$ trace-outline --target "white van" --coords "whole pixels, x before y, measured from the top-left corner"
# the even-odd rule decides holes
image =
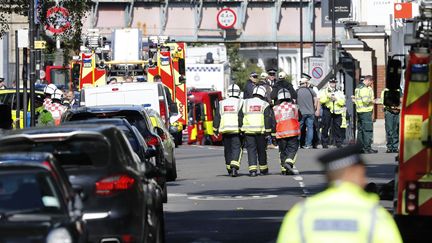
[[[143,105],[144,107],[153,109],[158,111],[163,120],[169,125],[169,107],[166,94],[162,83],[153,83],[141,82],[139,83],[120,83],[97,87],[90,87],[84,88],[81,92],[80,106],[92,106],[115,105]]]

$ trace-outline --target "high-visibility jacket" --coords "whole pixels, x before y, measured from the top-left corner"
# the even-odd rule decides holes
[[[243,116],[243,120],[241,130],[247,134],[263,134],[266,132],[271,132],[271,125],[267,125],[265,121],[265,110],[271,109],[269,103],[259,98],[255,97],[254,98],[246,99],[244,101],[242,110]]]
[[[239,120],[239,113],[241,109],[243,104],[243,100],[238,98],[230,97],[219,102],[219,110],[217,115],[215,115],[214,128],[218,128],[219,133],[240,133]]]
[[[279,138],[291,137],[300,135],[300,125],[298,119],[298,109],[297,105],[287,102],[282,102],[282,103],[273,107],[274,114],[276,122],[276,138],[281,139]]]
[[[323,192],[309,198],[302,202],[295,205],[284,218],[278,237],[277,243],[343,242],[356,243],[382,243],[387,242],[402,243],[401,237],[397,227],[391,215],[383,207],[379,205],[379,198],[375,195],[366,192],[357,185],[347,182],[337,182]]]
[[[334,90],[329,87],[329,88],[322,89],[319,93],[319,95],[320,103],[326,107],[329,108],[331,113],[336,114],[342,114],[344,106],[345,106],[345,96],[342,91],[336,89]],[[336,99],[334,101],[331,99],[332,95],[333,94]]]
[[[347,114],[347,110],[345,106],[343,109],[342,115],[341,113],[342,117],[342,121],[340,127],[342,128],[346,128],[348,127],[347,118],[346,120]]]
[[[360,113],[369,112],[373,111],[374,101],[374,95],[373,90],[372,88],[361,83],[355,90],[355,97],[356,111]]]
[[[51,103],[46,106],[46,110],[47,110],[51,113],[54,120],[54,123],[56,126],[60,125],[61,118],[63,114],[67,109],[68,108],[59,103],[54,103],[56,102],[52,103]]]

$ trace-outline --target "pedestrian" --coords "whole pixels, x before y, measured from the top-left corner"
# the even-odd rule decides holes
[[[332,136],[335,143],[336,147],[341,148],[343,141],[342,117],[342,115],[344,113],[345,101],[345,96],[343,92],[337,89],[336,85],[338,81],[333,77],[329,82],[328,87],[321,90],[319,95],[319,99],[321,104],[322,110],[321,122],[322,128],[321,134],[322,148],[328,148],[330,142],[329,131]]]
[[[282,175],[294,174],[293,170],[299,145],[300,126],[298,118],[298,108],[296,104],[293,104],[289,90],[282,88],[284,89],[279,90],[276,104],[273,108],[275,120],[275,134],[279,148],[281,171]]]
[[[325,154],[318,158],[324,167],[329,187],[324,191],[296,204],[288,213],[284,219],[279,232],[277,243],[323,242],[361,242],[382,243],[386,242],[401,243],[402,239],[394,220],[387,210],[380,205],[378,196],[367,192],[363,189],[366,183],[366,170],[363,159],[359,154],[362,150],[362,145],[355,144]]]
[[[273,87],[277,80],[277,70],[273,68],[269,69],[267,71],[268,76],[267,81],[271,88],[272,87]]]
[[[4,81],[4,78],[0,78],[0,89],[6,89],[7,87]]]
[[[242,121],[241,131],[244,132],[245,138],[245,145],[248,155],[249,173],[252,177],[256,176],[259,168],[261,175],[265,175],[268,174],[267,154],[266,149],[267,149],[265,136],[270,134],[273,126],[274,120],[273,112],[269,103],[265,100],[266,91],[263,86],[256,86],[253,91],[253,98],[245,99],[243,105],[242,111],[240,114],[240,118]],[[257,165],[257,159],[259,162],[259,167]]]
[[[43,91],[45,96],[43,104],[44,107],[47,107],[50,103],[51,105],[52,99],[52,95],[53,95],[55,90],[57,89],[56,85],[52,84],[49,84],[44,87],[44,91]]]
[[[266,72],[262,72],[259,77],[259,79],[257,83],[256,82],[256,86],[260,86],[264,87],[266,91],[265,96],[266,101],[271,105],[272,105],[272,101],[270,96],[272,89],[269,83],[269,76]]]
[[[58,126],[59,125],[60,125],[61,118],[63,114],[67,109],[67,107],[62,105],[63,93],[60,89],[56,89],[54,92],[54,94],[52,96],[52,101],[47,107],[46,105],[46,110],[48,110],[51,114],[54,120],[54,125]]]
[[[74,91],[70,90],[66,92],[65,99],[63,101],[63,105],[67,107],[67,109],[69,109],[73,108],[78,107],[78,103],[75,100],[75,95]]]
[[[396,92],[392,92],[386,87],[381,93],[381,100],[384,107],[385,122],[386,140],[387,141],[386,146],[387,148],[386,153],[399,153],[399,123],[400,105],[401,103],[400,98],[402,95],[400,89],[397,89]],[[386,97],[392,93],[394,94],[399,93],[399,99],[387,99]]]
[[[256,84],[258,81],[258,74],[255,72],[251,72],[249,78],[246,82],[245,89],[244,93],[243,98],[244,99],[252,98],[253,96],[253,91],[256,86]]]
[[[297,92],[297,103],[299,108],[300,114],[300,127],[301,131],[306,126],[305,146],[302,148],[308,149],[312,148],[312,143],[314,132],[314,124],[315,116],[319,117],[320,113],[320,109],[319,102],[317,98],[317,95],[309,85],[310,76],[303,74],[303,76],[300,80],[300,86]]]
[[[278,78],[279,78],[275,84],[273,85],[271,94],[271,98],[275,104],[277,100],[278,93],[282,88],[287,89],[290,93],[292,103],[296,103],[297,98],[297,94],[292,84],[287,79],[287,74],[283,71],[278,74]]]
[[[376,153],[379,152],[371,147],[373,139],[373,125],[372,116],[374,104],[375,102],[373,90],[371,86],[373,83],[373,78],[371,75],[367,75],[361,83],[357,87],[355,90],[355,95],[351,97],[353,98],[355,103],[358,121],[357,142],[363,146],[363,153]]]
[[[240,120],[240,114],[242,110],[243,101],[240,97],[241,92],[239,86],[235,84],[231,84],[228,89],[228,98],[219,101],[219,109],[216,111],[213,123],[213,127],[215,134],[221,133],[224,149],[225,164],[229,175],[236,177],[240,168],[240,163],[242,151],[242,147],[240,135],[240,128],[242,124],[242,120]]]

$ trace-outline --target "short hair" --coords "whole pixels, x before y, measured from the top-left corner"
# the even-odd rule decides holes
[[[373,80],[373,76],[371,75],[366,75],[364,78],[364,80]]]

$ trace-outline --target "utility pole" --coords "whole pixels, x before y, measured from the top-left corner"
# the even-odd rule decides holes
[[[34,47],[35,27],[35,0],[30,0],[29,21],[29,37],[30,59],[30,65],[29,69],[30,73],[30,117],[30,126],[35,126],[35,92],[35,81],[36,77],[35,72],[35,51]]]
[[[332,13],[332,72],[333,76],[336,76],[336,43],[335,24],[335,0],[331,0],[331,4],[330,8]]]
[[[313,55],[315,58],[316,54],[316,28],[315,17],[316,19],[315,10],[315,0],[312,0],[312,28],[313,32],[312,33],[313,49]]]
[[[303,2],[304,1],[300,0],[300,77],[303,72]]]

